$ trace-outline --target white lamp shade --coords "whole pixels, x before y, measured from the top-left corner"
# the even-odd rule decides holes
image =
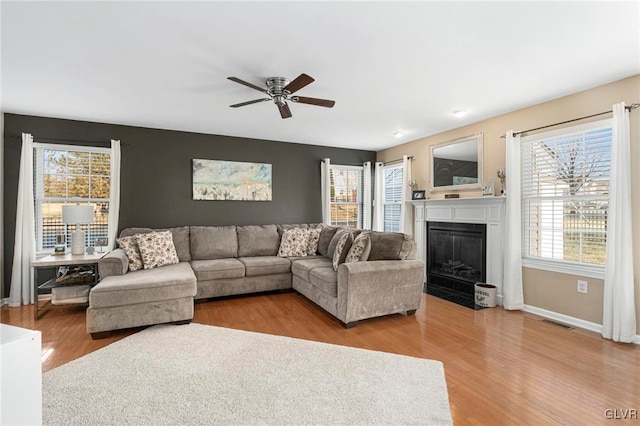
[[[89,205],[73,205],[69,206],[62,206],[62,219],[63,223],[68,224],[88,224],[94,222],[94,210],[93,206]]]

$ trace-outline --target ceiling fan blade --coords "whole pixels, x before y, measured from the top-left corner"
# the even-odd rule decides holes
[[[335,101],[331,100],[315,98],[295,96],[290,98],[291,101],[301,103],[331,108],[335,105]]]
[[[258,99],[240,103],[232,105],[230,105],[230,107],[235,108],[253,104],[266,101],[271,101],[271,98],[261,98],[263,99]]]
[[[284,119],[292,117],[292,114],[289,108],[287,103],[283,103],[285,104],[278,104],[278,107],[282,118]]]
[[[313,78],[303,73],[287,85],[283,89],[283,91],[287,91],[291,94],[294,93],[304,87],[313,82],[314,80]]]
[[[252,84],[240,79],[236,77],[228,77],[228,79],[237,83],[241,84],[259,91],[264,93],[268,93],[266,89]]]

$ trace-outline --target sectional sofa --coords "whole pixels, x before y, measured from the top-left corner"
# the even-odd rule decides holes
[[[87,315],[87,330],[95,338],[103,337],[113,330],[164,323],[188,323],[193,318],[194,300],[278,290],[294,289],[341,321],[347,327],[352,327],[360,320],[396,313],[413,314],[420,306],[425,263],[416,259],[415,241],[407,234],[348,230],[317,224],[294,225],[214,226],[184,226],[169,229],[177,257],[176,263],[151,269],[129,270],[131,259],[123,249],[115,249],[99,261],[100,282],[90,291]],[[283,255],[283,238],[288,241],[292,235],[306,229],[317,237],[317,247],[296,257]],[[138,236],[161,230],[146,228],[126,228],[119,237]],[[361,257],[355,260],[349,247],[357,237],[360,248],[366,242],[365,253],[356,253]]]

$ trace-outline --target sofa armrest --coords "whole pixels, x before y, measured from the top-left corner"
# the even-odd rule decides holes
[[[125,251],[119,248],[110,252],[100,259],[98,261],[98,267],[101,280],[108,276],[123,275],[127,273],[128,269],[128,258]]]
[[[417,310],[420,306],[424,284],[424,275],[425,263],[420,260],[383,260],[348,263],[341,264],[338,269],[337,308],[337,317],[346,324],[363,319],[390,314]]]

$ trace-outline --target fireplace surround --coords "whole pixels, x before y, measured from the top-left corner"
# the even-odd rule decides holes
[[[505,210],[505,197],[480,197],[476,198],[442,199],[416,200],[412,201],[414,208],[414,235],[417,245],[417,258],[425,261],[427,265],[425,273],[425,283],[428,274],[434,272],[429,269],[427,228],[430,223],[436,223],[445,227],[452,224],[463,224],[458,226],[464,228],[465,224],[484,225],[485,249],[484,260],[480,261],[483,267],[484,278],[477,281],[490,283],[497,287],[497,304],[502,305],[503,270],[504,260],[503,252],[504,242]],[[459,265],[453,260],[447,268],[452,268]],[[477,273],[472,279],[477,278]]]

